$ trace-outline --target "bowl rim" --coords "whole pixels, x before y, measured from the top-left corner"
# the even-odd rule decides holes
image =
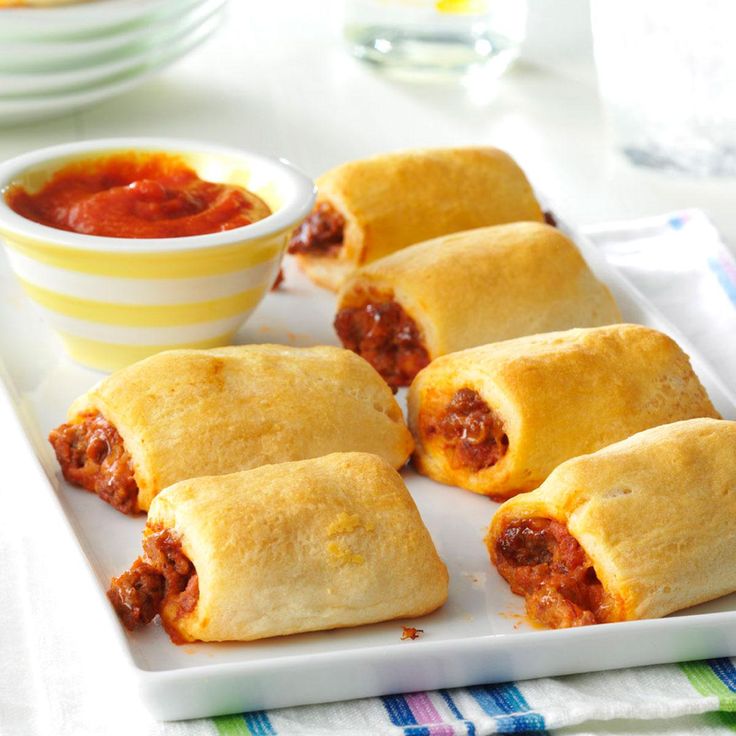
[[[312,208],[316,197],[316,185],[307,175],[284,158],[274,158],[245,149],[188,139],[161,137],[120,137],[97,139],[61,144],[34,150],[14,157],[0,164],[0,231],[39,241],[44,245],[90,251],[130,252],[135,253],[168,252],[215,248],[258,240],[299,223]],[[228,230],[199,235],[165,238],[132,238],[89,235],[64,230],[41,224],[28,219],[12,210],[5,200],[4,193],[7,187],[27,169],[57,158],[97,152],[101,154],[117,149],[138,149],[145,151],[210,153],[253,162],[287,177],[293,187],[291,195],[277,212],[252,224]]]

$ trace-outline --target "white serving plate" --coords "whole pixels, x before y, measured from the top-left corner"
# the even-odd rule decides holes
[[[0,26],[0,39],[11,41],[26,39],[82,39],[107,33],[121,32],[155,18],[157,14],[179,4],[181,0],[96,0],[91,2],[48,7],[31,7],[3,8],[2,13],[2,22]]]
[[[133,49],[138,45],[147,43],[150,37],[165,30],[178,21],[183,13],[189,12],[193,5],[201,4],[205,0],[181,0],[178,7],[168,8],[166,12],[144,24],[112,33],[69,39],[14,39],[3,42],[3,54],[0,60],[0,69],[23,69],[40,65],[52,72],[58,67],[71,68],[75,65],[82,66],[95,62],[99,57],[106,57],[115,52],[123,54]]]
[[[50,41],[3,43],[3,53],[0,59],[0,69],[4,76],[14,78],[22,83],[27,79],[32,83],[34,76],[72,75],[76,72],[81,74],[119,62],[130,57],[153,53],[177,41],[185,28],[188,30],[206,21],[209,16],[220,8],[226,0],[182,0],[180,6],[171,10],[166,16],[153,20],[141,28],[116,34],[77,41]],[[12,91],[0,82],[0,94],[4,95]],[[22,92],[32,92],[21,87]]]
[[[141,64],[88,87],[54,94],[14,98],[0,98],[0,127],[53,117],[84,108],[131,90],[141,84],[202,44],[218,29],[225,16],[225,4],[222,4],[202,23],[183,31],[180,38],[157,51]]]
[[[119,53],[94,58],[91,62],[81,59],[71,67],[66,64],[51,64],[44,51],[36,49],[35,54],[45,65],[42,71],[18,71],[5,69],[4,62],[0,59],[0,101],[29,100],[39,97],[51,97],[78,92],[97,86],[108,84],[113,80],[119,79],[127,72],[132,72],[156,61],[161,55],[168,52],[206,22],[212,15],[221,11],[226,0],[197,0],[194,4],[186,3],[175,20],[168,19],[165,25],[150,25],[137,42]]]
[[[110,635],[126,652],[139,683],[141,695],[154,715],[162,719],[178,719],[370,696],[667,662],[736,655],[736,594],[657,620],[619,623],[556,631],[535,630],[525,623],[522,600],[514,595],[490,565],[482,539],[497,505],[486,498],[429,481],[406,468],[404,477],[450,573],[450,597],[442,610],[423,618],[246,643],[173,645],[158,624],[133,634],[125,633],[108,604],[89,607],[107,617]],[[99,374],[71,363],[14,282],[3,253],[0,259],[0,353],[7,389],[17,413],[19,426],[27,435],[48,478],[49,502],[57,501],[97,582],[101,601],[110,578],[127,567],[138,554],[144,519],[124,517],[89,493],[64,484],[45,436],[64,419],[69,402],[100,378]],[[285,291],[269,294],[239,335],[239,342],[277,342],[301,345],[337,343],[331,327],[335,297],[313,286],[288,263]],[[672,334],[689,353],[714,402],[725,418],[736,418],[736,403],[709,367],[622,277],[608,267],[592,245],[578,237],[577,241],[592,268],[611,287],[627,320],[647,324]],[[400,641],[401,624],[421,627],[425,633],[417,641]]]

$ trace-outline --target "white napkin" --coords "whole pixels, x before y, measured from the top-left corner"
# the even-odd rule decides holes
[[[589,226],[582,229],[601,249],[609,263],[616,268],[673,324],[695,345],[729,387],[734,391],[736,380],[736,263],[732,254],[722,242],[718,232],[702,211],[693,209],[642,219]]]

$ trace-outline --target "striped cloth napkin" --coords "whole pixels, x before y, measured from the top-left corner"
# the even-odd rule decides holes
[[[27,487],[20,493],[4,493],[0,527],[0,559],[3,563],[3,595],[0,599],[0,734],[27,736],[87,736],[145,734],[151,736],[475,736],[498,733],[550,733],[559,736],[656,736],[716,736],[736,733],[736,659],[722,659],[375,698],[331,704],[280,709],[176,723],[155,722],[136,699],[122,662],[114,661],[105,626],[92,615],[86,621],[77,605],[60,605],[72,595],[84,601],[83,580],[70,577],[80,564],[78,556],[53,539],[58,519],[34,498],[35,489]],[[586,229],[605,256],[701,350],[721,377],[732,383],[736,368],[736,263],[708,220],[700,211],[690,210],[652,218]],[[12,519],[28,519],[28,504],[34,509],[33,525],[13,524]],[[38,545],[39,530],[46,545]]]
[[[478,736],[501,733],[549,733],[559,736],[663,734],[670,736],[731,735],[736,732],[736,667],[730,658],[710,661],[642,668],[404,695],[219,717],[212,720],[215,731],[205,731],[222,736],[272,736],[276,735],[303,736]]]

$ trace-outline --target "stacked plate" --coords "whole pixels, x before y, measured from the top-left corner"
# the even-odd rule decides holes
[[[57,115],[84,107],[128,90],[189,52],[211,35],[221,22],[227,0],[97,0],[93,2],[51,7],[0,8],[0,125],[7,125]]]

